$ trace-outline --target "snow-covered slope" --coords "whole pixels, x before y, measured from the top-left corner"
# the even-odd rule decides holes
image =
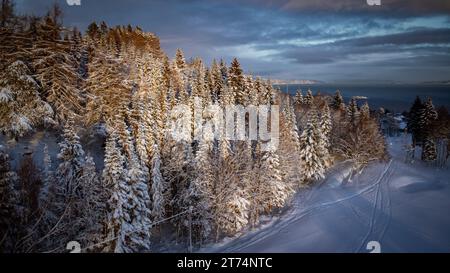
[[[333,174],[326,180],[308,191],[299,193],[287,213],[254,231],[248,232],[241,236],[203,249],[207,252],[368,252],[367,243],[374,240],[380,243],[382,252],[450,252],[450,178],[450,171],[426,166],[420,161],[413,164],[404,164],[402,148],[406,141],[403,137],[388,139],[389,149],[393,159],[388,162],[372,164],[350,182],[337,186],[337,176]]]

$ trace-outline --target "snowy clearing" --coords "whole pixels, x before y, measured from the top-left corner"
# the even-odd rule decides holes
[[[438,169],[430,167],[419,161],[411,165],[404,163],[402,147],[405,143],[405,137],[388,138],[388,147],[392,158],[389,162],[372,164],[350,182],[338,185],[340,174],[331,173],[326,180],[307,191],[299,193],[286,213],[267,224],[253,231],[248,232],[234,239],[229,239],[221,243],[203,248],[202,252],[344,252],[369,252],[366,245],[371,241],[378,241],[381,246],[381,252],[450,252],[450,192],[449,169]]]

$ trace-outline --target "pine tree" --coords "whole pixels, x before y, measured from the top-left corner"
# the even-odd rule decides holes
[[[242,69],[239,62],[236,58],[234,58],[229,69],[228,76],[228,85],[234,97],[235,101],[236,104],[240,104],[242,105],[244,101],[244,77]]]
[[[308,89],[307,94],[304,98],[304,103],[306,106],[311,107],[313,105],[314,101],[314,97],[311,90],[309,90]]]
[[[437,158],[437,153],[436,144],[434,140],[430,137],[427,137],[424,142],[422,156],[422,160],[423,160],[427,162],[432,162],[436,160]]]
[[[176,66],[182,73],[186,67],[186,63],[184,55],[181,49],[177,49],[176,54],[175,60]]]
[[[217,102],[221,99],[225,84],[223,79],[219,64],[217,63],[215,59],[214,58],[211,68],[211,75],[213,84],[212,89],[213,98],[213,102]]]
[[[155,153],[153,158],[152,179],[152,185],[151,189],[152,197],[152,211],[153,221],[157,222],[163,219],[165,215],[165,202],[163,192],[164,194],[164,186],[165,182],[163,177],[161,173],[161,159],[159,154],[159,150],[157,145],[155,145],[154,148]]]
[[[89,70],[89,76],[86,82],[86,88],[88,92],[87,97],[88,95],[86,114],[86,121],[87,125],[92,125],[101,122],[112,123],[117,113],[117,109],[122,109],[127,108],[131,100],[131,87],[126,80],[125,69],[124,65],[117,58],[113,58],[110,56],[98,53],[88,64]]]
[[[285,119],[286,123],[282,128],[282,130],[287,132],[281,132],[283,138],[285,138],[290,142],[292,146],[291,147],[297,151],[300,149],[299,136],[299,132],[297,124],[297,120],[293,106],[288,98],[285,108],[283,112],[283,118]]]
[[[83,245],[87,245],[96,244],[102,240],[103,223],[106,221],[106,204],[108,200],[108,196],[101,179],[100,178],[97,173],[95,164],[93,159],[89,154],[85,159],[81,179],[83,186],[83,190],[82,194],[83,198],[81,220],[83,228],[79,237],[80,243]]]
[[[282,179],[282,176],[280,170],[280,162],[279,157],[274,149],[269,149],[269,151],[265,152],[262,157],[259,169],[260,173],[260,177],[261,181],[259,185],[262,187],[262,194],[263,196],[261,206],[262,212],[267,213],[271,212],[274,208],[280,208],[284,205],[292,191],[285,183]]]
[[[38,90],[38,85],[30,75],[28,67],[22,61],[17,61],[10,65],[3,75],[0,80],[0,131],[13,136],[22,136],[33,129],[40,125],[55,123],[52,121],[53,111],[49,105],[41,99]]]
[[[243,89],[242,105],[247,106],[250,104],[252,99],[257,100],[256,94],[254,92],[254,84],[253,80],[251,76],[244,76],[243,81],[244,84]]]
[[[78,66],[75,59],[71,54],[71,42],[61,39],[61,35],[62,27],[59,21],[61,14],[61,9],[55,4],[50,15],[46,17],[42,23],[38,25],[38,39],[34,44],[32,51],[33,55],[33,66],[36,72],[36,76],[42,86],[47,101],[54,107],[57,118],[61,121],[65,121],[69,116],[80,113],[81,109],[82,99],[79,83],[81,78],[77,72]]]
[[[427,101],[424,105],[420,113],[420,121],[419,119],[420,132],[423,138],[423,139],[427,139],[432,133],[432,124],[438,117],[437,112],[435,109],[432,101],[429,97]]]
[[[341,109],[343,104],[344,104],[344,100],[339,90],[337,90],[333,98],[332,107],[334,110],[338,110]]]
[[[294,105],[297,106],[301,106],[304,102],[304,100],[303,95],[301,90],[298,90],[295,96],[294,101]]]
[[[13,22],[15,18],[14,9],[14,2],[13,2],[9,0],[2,0],[1,6],[0,19],[0,27],[4,28],[5,27],[6,27]]]
[[[320,135],[316,136],[319,138],[320,144],[320,156],[325,167],[329,167],[331,165],[330,158],[330,153],[329,151],[331,143],[330,137],[331,138],[332,125],[330,109],[329,109],[328,105],[326,105],[322,112],[321,119],[319,123],[320,131]]]
[[[368,102],[364,103],[360,110],[360,116],[361,120],[368,120],[370,117],[370,108],[368,103],[366,103]]]
[[[360,114],[359,108],[357,102],[355,98],[352,98],[347,108],[347,117],[350,123],[354,126],[358,123]]]
[[[301,147],[300,152],[300,157],[302,161],[303,171],[303,179],[305,182],[309,182],[312,180],[316,180],[320,179],[324,177],[324,168],[323,163],[321,157],[321,150],[320,139],[317,137],[321,135],[320,129],[317,126],[317,115],[314,110],[308,119],[306,126],[300,138]]]
[[[59,144],[60,148],[60,153],[58,154],[58,158],[61,162],[57,169],[56,177],[62,188],[63,192],[67,199],[69,199],[75,195],[79,195],[84,185],[81,185],[81,178],[84,165],[85,155],[78,136],[74,131],[73,122],[70,121],[65,124],[64,131],[64,140]]]
[[[420,141],[421,141],[420,136],[421,138],[420,131],[420,117],[422,110],[424,106],[419,96],[417,96],[409,112],[408,118],[408,122],[407,124],[408,130],[412,135],[413,143],[414,148],[419,140]]]
[[[124,121],[117,118],[115,126],[109,129],[110,134],[112,134],[109,145],[105,154],[105,170],[110,161],[117,161],[110,167],[114,170],[107,170],[107,175],[109,180],[113,183],[112,188],[112,195],[108,203],[110,204],[108,211],[108,224],[107,228],[109,238],[114,238],[113,243],[108,250],[116,252],[131,252],[147,250],[150,248],[150,233],[151,223],[150,219],[151,213],[149,209],[150,202],[149,191],[146,183],[148,174],[148,170],[140,164],[133,145],[130,139],[130,135],[127,127]],[[113,176],[108,173],[116,171],[121,168],[120,176]],[[119,146],[114,146],[115,143],[119,144]],[[117,142],[115,135],[117,131]],[[107,156],[108,152],[112,154]]]
[[[131,218],[128,209],[129,192],[130,190],[127,185],[127,176],[124,169],[125,167],[125,160],[117,145],[118,140],[116,134],[111,134],[107,140],[105,150],[103,177],[103,182],[108,189],[109,189],[110,197],[107,204],[108,216],[105,227],[107,234],[108,245],[106,246],[105,251],[110,252],[127,252],[127,234],[132,231],[130,224]]]
[[[47,186],[51,185],[54,181],[55,177],[54,178],[53,166],[51,157],[49,153],[48,146],[46,143],[44,146],[43,152],[44,154],[43,164],[44,162],[44,170],[43,174],[44,176],[43,181],[46,186]]]
[[[139,163],[136,155],[134,154],[128,168],[128,173],[127,182],[129,191],[129,197],[127,205],[131,219],[130,224],[132,231],[127,235],[128,243],[128,249],[133,252],[140,251],[148,251],[150,248],[150,231],[152,224],[150,219],[151,215],[151,212],[149,208],[150,202],[149,190],[146,181],[147,174],[143,171],[143,167]]]
[[[438,115],[436,111],[430,97],[424,105],[420,113],[420,118],[419,122],[420,130],[420,139],[424,140],[422,152],[422,159],[426,161],[432,161],[436,159],[436,145],[432,136],[433,132],[433,123],[438,119]]]
[[[32,41],[32,34],[30,30],[33,25],[32,19],[26,19],[15,15],[13,2],[8,0],[2,0],[0,18],[0,71],[5,70],[8,66],[17,61],[28,62],[30,57],[30,49]]]
[[[0,232],[1,236],[0,245],[0,253],[4,253],[13,252],[17,234],[17,225],[20,225],[19,197],[15,187],[18,181],[17,174],[10,169],[9,157],[3,150],[3,148],[0,144],[0,221]]]

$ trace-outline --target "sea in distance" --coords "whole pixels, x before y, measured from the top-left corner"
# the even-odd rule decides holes
[[[301,91],[302,89],[304,96],[309,89],[316,95],[318,91],[322,94],[334,94],[336,90],[340,90],[342,95],[347,103],[353,96],[360,96],[367,97],[368,102],[372,109],[377,109],[382,107],[393,112],[399,112],[408,111],[416,97],[419,96],[423,101],[430,97],[432,98],[435,107],[444,106],[450,109],[450,85],[428,85],[424,84],[420,85],[357,85],[322,84],[302,85],[291,84],[293,85],[275,85],[276,88],[294,95],[300,88]]]

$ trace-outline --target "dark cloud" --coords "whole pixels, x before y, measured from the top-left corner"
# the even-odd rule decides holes
[[[313,1],[273,0],[214,0],[210,1],[192,0],[130,0],[126,1],[112,0],[82,0],[82,7],[68,6],[64,0],[58,0],[64,10],[66,25],[76,25],[83,29],[92,21],[106,21],[109,25],[130,24],[137,25],[160,36],[163,49],[172,57],[177,48],[182,48],[188,57],[199,56],[208,61],[215,57],[222,57],[229,62],[233,56],[239,57],[249,73],[277,78],[310,78],[328,81],[348,81],[372,78],[426,81],[441,76],[446,80],[450,74],[449,50],[450,46],[450,2],[433,0],[381,0],[381,7],[369,7],[365,0],[317,0]],[[17,0],[17,9],[23,13],[44,14],[55,0]]]

